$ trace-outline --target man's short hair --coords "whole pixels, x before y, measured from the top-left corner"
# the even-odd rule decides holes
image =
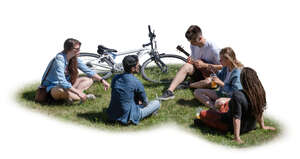
[[[202,35],[202,32],[200,27],[196,25],[191,25],[188,29],[185,34],[185,36],[189,41],[194,40],[196,39],[199,34]]]
[[[138,62],[138,56],[136,55],[129,55],[125,57],[122,62],[123,66],[125,72],[130,73],[131,73],[131,68],[136,66]]]

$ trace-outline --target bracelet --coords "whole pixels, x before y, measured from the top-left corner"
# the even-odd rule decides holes
[[[102,84],[104,79],[103,80],[103,77],[100,81]]]

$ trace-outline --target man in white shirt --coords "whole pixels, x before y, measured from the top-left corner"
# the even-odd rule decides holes
[[[217,48],[214,44],[209,41],[208,41],[202,36],[202,32],[199,26],[195,25],[191,25],[186,32],[185,35],[188,41],[190,42],[191,46],[191,55],[188,59],[187,63],[183,65],[177,73],[169,87],[163,94],[163,95],[158,98],[161,100],[166,100],[175,98],[174,91],[179,84],[184,81],[184,80],[187,75],[191,76],[192,82],[203,80],[208,77],[209,77],[209,70],[219,70],[223,67],[220,65],[219,56],[219,48]],[[189,86],[194,88],[196,83],[195,83],[191,83]]]

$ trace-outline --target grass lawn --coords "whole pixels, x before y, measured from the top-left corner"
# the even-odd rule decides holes
[[[147,129],[157,125],[171,123],[169,122],[176,123],[186,129],[191,133],[203,137],[212,142],[223,145],[234,147],[247,147],[262,144],[278,136],[280,132],[280,127],[275,121],[265,116],[265,124],[276,127],[276,131],[269,131],[258,129],[242,135],[241,138],[245,143],[241,145],[236,144],[233,140],[233,134],[228,133],[226,134],[216,131],[205,126],[198,127],[194,125],[194,121],[196,110],[199,106],[205,109],[197,100],[195,100],[191,91],[187,89],[183,90],[177,90],[175,94],[176,98],[172,100],[162,102],[162,106],[157,114],[143,120],[137,125],[124,126],[119,124],[112,124],[107,121],[107,116],[105,112],[108,107],[110,99],[110,91],[105,92],[101,84],[96,83],[86,92],[96,94],[96,100],[90,100],[81,104],[75,103],[71,105],[64,102],[54,102],[47,105],[42,105],[34,102],[35,91],[39,83],[35,83],[27,86],[18,92],[17,99],[20,103],[29,109],[33,110],[37,110],[42,113],[79,124],[84,125],[102,130],[117,131],[135,131]],[[156,95],[161,95],[161,92],[167,89],[168,85],[156,85],[143,80],[139,74],[138,77],[143,83],[149,100],[155,99]],[[107,81],[111,82],[111,78]]]

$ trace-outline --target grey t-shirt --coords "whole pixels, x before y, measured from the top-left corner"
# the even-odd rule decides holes
[[[219,55],[220,50],[216,45],[211,42],[206,40],[205,45],[201,47],[192,45],[190,46],[191,50],[191,56],[192,60],[197,60],[201,59],[202,60],[206,63],[213,64],[220,64],[220,60]]]

